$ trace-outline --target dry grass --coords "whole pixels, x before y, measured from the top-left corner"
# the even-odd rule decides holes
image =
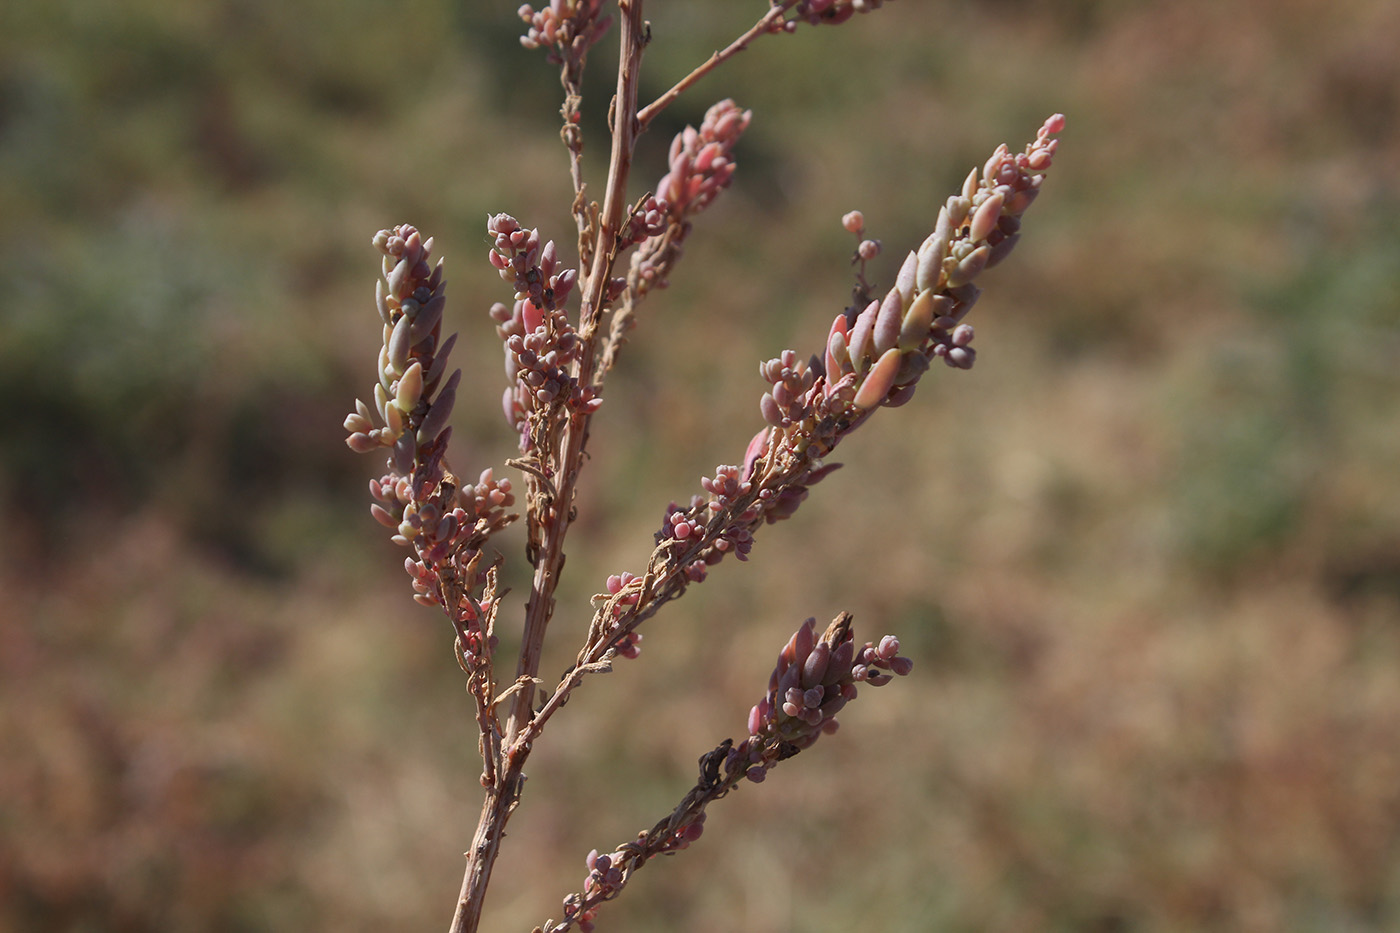
[[[946,931],[1388,930],[1400,925],[1400,387],[1393,361],[1400,346],[1400,187],[1399,17],[1390,3],[927,4],[905,1],[839,30],[771,42],[702,87],[690,114],[729,94],[756,110],[733,195],[703,222],[672,289],[652,306],[601,417],[581,521],[548,671],[568,663],[567,630],[607,572],[637,568],[666,500],[689,495],[701,473],[737,458],[758,420],[756,360],[786,346],[813,347],[848,293],[840,213],[858,205],[893,251],[920,234],[932,205],[1002,138],[1016,145],[1053,109],[1071,117],[1057,166],[1014,261],[992,273],[976,320],[982,357],[973,373],[934,373],[914,403],[865,427],[795,519],[760,536],[750,565],[725,565],[648,631],[643,658],[579,692],[540,748],[488,910],[491,929],[529,929],[582,879],[584,854],[650,825],[690,783],[697,755],[740,728],[782,641],[802,617],[853,610],[860,635],[899,632],[916,672],[853,706],[841,733],[715,809],[701,844],[649,871],[602,919],[617,929],[847,930]],[[338,5],[325,33],[260,4],[178,15],[152,0],[100,21],[0,12],[0,287],[0,381],[17,417],[1,443],[0,930],[408,929],[444,923],[477,806],[469,708],[441,621],[410,603],[395,553],[363,514],[362,464],[341,450],[337,423],[374,350],[369,233],[401,219],[438,234],[478,409],[459,403],[460,465],[496,463],[512,444],[496,410],[501,364],[483,310],[498,296],[479,229],[486,210],[506,209],[559,235],[565,220],[551,77],[511,43],[510,3],[485,4],[489,28],[427,1],[388,23],[373,9]],[[689,62],[734,31],[696,14],[711,4],[654,2],[656,36]]]

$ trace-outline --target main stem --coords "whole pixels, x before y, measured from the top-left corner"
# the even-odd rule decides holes
[[[589,416],[579,413],[565,426],[555,466],[556,496],[545,505],[549,513],[541,518],[545,538],[537,559],[523,631],[514,696],[505,728],[497,780],[488,789],[471,849],[466,853],[467,867],[449,933],[476,933],[486,891],[508,819],[517,802],[530,743],[516,741],[530,719],[545,633],[554,609],[554,592],[564,560],[563,544],[573,511],[573,500],[589,425]],[[591,384],[595,362],[595,340],[615,257],[617,235],[628,207],[627,186],[639,125],[637,119],[638,77],[646,30],[642,14],[644,0],[619,0],[621,43],[616,97],[613,103],[612,146],[606,191],[592,263],[583,292],[579,330],[583,345],[577,378],[581,387]]]

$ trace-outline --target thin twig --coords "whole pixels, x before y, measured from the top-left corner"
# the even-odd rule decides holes
[[[774,26],[781,22],[787,11],[796,4],[799,0],[783,0],[773,5],[768,12],[752,27],[723,50],[714,52],[710,58],[687,75],[654,101],[638,112],[637,117],[639,129],[644,130],[657,115],[672,103],[685,91],[727,60],[745,49],[759,36],[772,31]]]

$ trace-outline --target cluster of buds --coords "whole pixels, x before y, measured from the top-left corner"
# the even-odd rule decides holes
[[[685,849],[703,835],[706,814],[701,808],[698,813],[685,815],[689,818],[681,825],[672,829],[664,821],[650,833],[639,833],[637,839],[608,854],[601,854],[595,849],[590,851],[585,859],[587,870],[581,892],[567,896],[563,904],[565,923],[551,927],[551,931],[576,923],[581,933],[591,933],[595,928],[597,910],[600,903],[617,897],[633,872],[652,857]]]
[[[455,497],[444,483],[442,490],[450,495],[426,499],[413,496],[411,478],[390,473],[370,481],[370,492],[375,501],[370,510],[377,521],[396,532],[391,539],[396,544],[415,547],[422,560],[431,565],[439,564],[460,547],[476,551],[488,536],[512,520],[505,512],[515,502],[510,479],[495,480],[489,468],[481,474],[479,482],[456,491]]]
[[[701,482],[707,496],[693,496],[688,509],[669,504],[656,539],[661,565],[681,571],[670,576],[672,590],[657,597],[662,601],[702,578],[691,569],[717,564],[730,552],[745,560],[759,526],[789,518],[807,497],[810,487],[841,466],[823,459],[877,408],[898,406],[910,400],[920,377],[938,357],[954,368],[969,368],[974,360],[972,327],[961,322],[981,293],[972,280],[982,271],[1005,258],[1019,238],[1020,217],[1037,194],[1056,147],[1055,135],[1065,126],[1062,114],[1047,119],[1034,142],[1017,155],[1000,145],[980,173],[974,168],[962,190],[941,208],[934,232],[907,258],[886,297],[836,316],[823,354],[804,361],[791,349],[760,365],[760,373],[772,388],[760,399],[760,410],[768,425],[752,438],[741,467],[723,466]],[[842,223],[858,236],[864,232],[863,218],[847,214]],[[643,611],[654,613],[659,603],[651,599]]]
[[[383,255],[383,276],[376,285],[376,304],[383,323],[383,343],[379,356],[374,410],[360,399],[344,423],[348,446],[360,453],[388,449],[387,472],[370,483],[372,517],[393,531],[392,541],[416,552],[404,562],[420,603],[445,606],[458,622],[480,614],[470,594],[479,584],[477,559],[487,538],[516,518],[506,511],[514,502],[509,479],[496,480],[488,469],[477,484],[460,487],[443,459],[452,429],[446,424],[453,408],[460,370],[443,379],[455,335],[443,340],[440,332],[446,293],[441,261],[429,268],[432,240],[424,241],[414,227],[403,225],[379,232],[372,241]],[[449,595],[443,584],[445,577],[462,584]]]
[[[781,21],[774,27],[774,31],[794,31],[798,22],[804,22],[814,25],[828,24],[832,25],[844,22],[856,13],[866,13],[880,8],[885,0],[801,0],[793,6],[791,18]]]
[[[518,10],[518,16],[530,27],[520,40],[526,49],[549,48],[548,60],[554,64],[562,64],[571,54],[580,57],[601,38],[611,23],[611,17],[601,16],[602,0],[551,0],[548,6],[536,11],[532,5],[524,4]]]
[[[1021,216],[1037,195],[1058,143],[1053,137],[1064,128],[1063,115],[1049,117],[1026,150],[1013,155],[1004,144],[998,147],[981,171],[972,169],[960,194],[950,197],[940,211],[934,230],[905,261],[885,298],[838,315],[830,328],[824,354],[804,362],[791,350],[760,366],[760,372],[772,388],[760,398],[760,412],[771,427],[754,438],[745,463],[750,464],[766,453],[809,465],[784,481],[764,505],[768,522],[787,516],[795,505],[790,488],[809,486],[831,469],[819,461],[877,407],[902,405],[912,397],[916,384],[935,358],[954,368],[969,369],[975,360],[972,326],[961,323],[981,293],[973,279],[1006,258],[1020,237]],[[863,218],[849,215],[842,220],[847,229],[863,233]]]
[[[891,636],[855,649],[850,614],[842,612],[817,639],[814,619],[808,619],[786,643],[770,679],[767,695],[750,712],[747,738],[736,746],[731,738],[699,758],[699,780],[668,817],[604,855],[593,849],[586,858],[587,872],[581,889],[563,900],[564,919],[537,929],[563,933],[575,925],[586,933],[593,930],[599,905],[618,896],[636,871],[652,858],[684,849],[703,836],[707,807],[745,781],[763,782],[769,769],[813,744],[821,734],[837,730],[836,714],[857,695],[857,683],[879,686],[912,671],[912,661],[898,655],[899,641]]]
[[[383,323],[383,342],[378,359],[378,380],[373,393],[380,427],[364,401],[356,400],[356,412],[346,417],[347,445],[361,454],[385,447],[391,448],[393,461],[402,475],[411,472],[419,449],[435,446],[453,407],[460,371],[455,371],[439,393],[438,388],[456,335],[442,343],[440,336],[445,299],[441,262],[429,269],[432,240],[424,242],[415,228],[405,225],[378,232],[372,242],[383,254],[383,278],[376,282],[376,305]]]
[[[640,583],[637,577],[629,572],[609,576],[605,583],[607,595],[614,596],[621,594],[614,605],[612,622],[615,624],[618,617],[624,613],[627,607],[636,605],[639,598],[639,590],[637,586],[633,586],[634,582]],[[623,634],[612,639],[611,647],[621,656],[633,660],[640,655],[642,635],[634,631]]]
[[[576,411],[593,412],[602,402],[589,387],[581,387],[572,373],[583,345],[562,307],[577,282],[577,269],[562,268],[553,240],[542,244],[537,230],[526,230],[507,213],[489,217],[487,227],[494,240],[488,255],[491,263],[516,292],[512,308],[497,302],[490,311],[505,348],[505,370],[511,384],[503,395],[503,408],[508,422],[520,433],[522,451],[530,447],[530,414],[551,410],[556,404],[565,403]]]
[[[674,216],[681,217],[698,213],[710,204],[721,190],[730,185],[735,169],[731,154],[734,147],[751,120],[751,111],[743,110],[729,98],[710,106],[699,129],[688,126],[673,139],[668,158],[670,171],[657,185],[658,196],[665,200]]]
[[[632,258],[629,279],[638,294],[665,286],[669,271],[681,254],[681,246],[691,230],[690,220],[710,205],[722,190],[730,185],[736,166],[731,153],[751,119],[751,112],[726,99],[709,107],[699,128],[688,126],[673,139],[669,155],[669,171],[656,185],[656,197],[666,210],[666,225],[644,241]]]
[[[815,619],[808,619],[787,642],[771,675],[767,695],[749,712],[748,738],[730,751],[726,769],[732,772],[742,767],[749,781],[762,781],[770,767],[812,745],[822,734],[837,731],[836,713],[857,696],[857,683],[880,686],[890,681],[893,675],[904,676],[912,669],[912,660],[898,655],[899,640],[890,634],[883,637],[878,644],[868,643],[856,651],[849,613],[841,613],[818,639],[815,634]]]
[[[577,279],[577,271],[572,268],[562,269],[553,240],[541,245],[538,230],[525,230],[513,216],[503,213],[488,217],[487,229],[494,241],[487,257],[504,280],[514,287],[516,300],[528,300],[538,309],[554,310],[563,306]]]
[[[622,250],[664,233],[670,222],[671,211],[668,202],[653,195],[648,195],[631,213],[625,225],[618,235],[617,249]]]
[[[732,553],[740,560],[745,560],[753,545],[752,526],[762,513],[762,505],[752,496],[753,484],[744,478],[744,468],[732,465],[718,465],[714,477],[702,477],[701,484],[709,496],[693,496],[688,508],[682,508],[672,501],[665,510],[662,526],[654,538],[659,546],[668,541],[686,542],[709,536],[709,543],[685,566],[685,576],[691,582],[703,582],[707,572],[707,565],[717,563],[725,554]]]

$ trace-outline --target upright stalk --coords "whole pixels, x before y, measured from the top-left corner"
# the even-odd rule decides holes
[[[570,523],[577,480],[591,416],[580,413],[566,425],[555,461],[551,464],[557,478],[554,498],[543,501],[544,543],[537,556],[523,632],[514,694],[505,728],[497,780],[488,788],[471,848],[466,854],[467,868],[449,933],[476,933],[484,899],[507,821],[518,799],[524,765],[530,752],[529,742],[516,742],[531,717],[543,642],[554,607],[554,593],[564,558],[563,543]],[[595,362],[595,340],[614,262],[617,237],[628,209],[627,186],[639,125],[636,118],[640,61],[646,40],[642,0],[620,0],[621,42],[617,88],[612,111],[612,144],[609,172],[591,267],[583,289],[579,331],[584,343],[577,378],[582,387],[591,384]]]

